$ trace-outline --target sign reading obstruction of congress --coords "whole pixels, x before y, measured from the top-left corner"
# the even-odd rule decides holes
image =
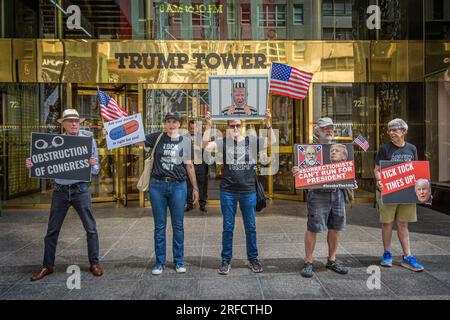
[[[380,161],[382,190],[381,194],[383,203],[390,204],[397,204],[416,203],[431,204],[432,195],[431,194],[430,169],[429,162],[425,161],[396,162],[389,161]]]
[[[335,143],[333,144],[324,144],[302,145],[298,144],[294,145],[294,149],[295,165],[299,167],[299,171],[295,176],[295,188],[311,189],[344,188],[352,188],[356,187],[354,165],[354,155],[353,144],[345,144]]]
[[[213,118],[217,120],[228,120],[237,118],[254,119],[264,119],[267,106],[268,82],[267,75],[248,75],[226,76],[209,76],[209,92],[210,112]]]
[[[106,129],[107,133],[106,137],[107,147],[108,150],[129,145],[134,144],[138,142],[145,141],[145,135],[142,122],[142,117],[140,113],[108,122],[104,123],[104,128]]]
[[[31,133],[31,159],[33,166],[30,170],[30,176],[43,179],[64,179],[77,180],[89,182],[91,177],[91,168],[89,164],[89,159],[92,154],[92,137],[49,134],[41,133]]]

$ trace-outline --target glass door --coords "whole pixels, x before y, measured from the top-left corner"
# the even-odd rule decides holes
[[[82,124],[81,130],[93,136],[97,143],[99,156],[99,161],[101,169],[98,175],[92,177],[91,184],[91,189],[93,202],[98,202],[115,201],[119,204],[126,206],[129,200],[137,200],[139,197],[139,193],[136,187],[139,171],[139,149],[134,147],[125,147],[108,150],[106,144],[106,139],[103,133],[103,120],[100,116],[97,91],[92,87],[88,89],[82,88],[73,90],[73,105],[79,112],[81,117],[86,119]],[[117,101],[120,106],[128,111],[128,114],[138,113],[138,96],[137,89],[123,85],[119,89],[115,88],[100,87],[101,90]]]
[[[303,191],[295,189],[293,177],[291,171],[294,164],[293,149],[293,145],[297,143],[305,143],[306,132],[307,124],[305,123],[307,109],[306,109],[307,103],[284,96],[271,96],[270,103],[271,103],[272,123],[273,128],[279,130],[279,140],[278,171],[265,179],[267,180],[265,187],[269,192],[269,196],[277,199],[298,200],[303,200]]]

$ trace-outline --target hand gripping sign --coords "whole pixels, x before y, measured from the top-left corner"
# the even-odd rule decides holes
[[[33,165],[30,171],[30,176],[43,179],[67,179],[85,181],[90,181],[91,173],[91,168],[89,164],[89,159],[92,154],[92,137],[61,135],[38,133],[31,133],[31,158]]]
[[[430,172],[429,161],[423,161],[396,162],[392,161],[380,161],[382,190],[381,194],[383,203],[388,204],[397,204],[416,203],[431,204],[431,191]]]
[[[294,145],[295,165],[300,169],[295,176],[295,187],[300,188],[315,189],[352,188],[356,187],[354,165],[354,153],[352,144],[344,144],[337,143],[333,144]]]
[[[104,127],[107,133],[106,137],[107,145],[108,150],[134,144],[138,142],[145,141],[145,135],[142,123],[142,117],[140,113],[108,122],[104,123]]]

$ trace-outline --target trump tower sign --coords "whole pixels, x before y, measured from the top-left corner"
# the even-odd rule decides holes
[[[418,203],[431,204],[431,199],[430,167],[428,161],[412,161],[406,162],[380,161],[382,190],[381,192],[382,202],[386,204],[397,204]]]
[[[354,165],[354,152],[352,144],[344,144],[336,143],[334,144],[294,145],[295,164],[300,168],[295,177],[295,188],[317,189],[346,188],[352,188],[356,187]]]
[[[33,166],[30,170],[30,176],[42,179],[66,179],[84,181],[89,182],[91,175],[91,168],[89,164],[89,159],[92,154],[92,137],[62,135],[38,133],[31,133],[31,159]]]

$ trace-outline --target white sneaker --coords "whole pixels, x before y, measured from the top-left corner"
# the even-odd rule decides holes
[[[152,270],[152,275],[158,275],[162,274],[163,271],[165,267],[164,265],[155,265]]]
[[[176,272],[179,273],[186,273],[186,271],[187,271],[185,266],[183,265],[177,265],[176,268]]]

